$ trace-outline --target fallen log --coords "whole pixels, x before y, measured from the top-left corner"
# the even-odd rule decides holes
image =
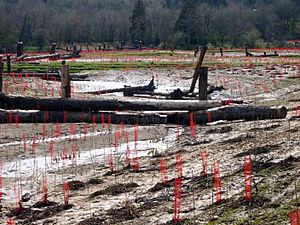
[[[143,91],[152,92],[153,92],[155,88],[154,83],[154,79],[152,79],[148,85],[142,86],[132,87],[128,87],[112,89],[102,90],[89,92],[85,92],[85,93],[98,95],[101,94],[115,93],[119,92],[123,92],[124,94],[124,96],[133,96],[135,93]]]
[[[177,124],[190,125],[190,114],[188,111],[180,112],[169,112],[149,113],[131,112],[133,113],[115,112],[82,113],[78,112],[67,112],[65,117],[65,112],[48,111],[47,113],[44,111],[31,112],[17,111],[12,112],[4,111],[0,111],[0,123],[15,123],[16,114],[18,117],[18,123],[94,123],[101,123],[103,118],[106,124],[108,120],[113,124],[121,124],[119,123],[130,124],[150,125],[157,124]],[[238,120],[242,120],[251,121],[255,120],[276,119],[286,118],[287,112],[287,107],[281,107],[273,108],[260,106],[238,105],[233,105],[229,106],[224,106],[219,108],[215,108],[207,111],[198,111],[193,113],[193,119],[196,125],[204,125],[208,123],[223,120],[231,121]],[[209,111],[210,116],[207,115]]]
[[[69,112],[66,113],[66,117],[64,112],[48,111],[47,112],[43,111],[15,111],[11,112],[7,111],[0,111],[0,123],[16,123],[16,118],[18,118],[18,123],[94,123],[102,123],[102,118],[106,124],[109,120],[113,124],[118,124],[122,123],[127,124],[134,124],[138,123],[140,125],[167,124],[167,119],[165,115],[152,114],[136,113],[119,113],[111,112],[91,113]]]
[[[210,108],[219,107],[223,105],[231,103],[232,101],[225,100],[215,101],[211,100],[207,101],[187,100],[142,100],[138,99],[132,100],[103,99],[89,100],[76,99],[48,98],[36,98],[30,97],[12,96],[8,96],[0,92],[0,108],[5,109],[16,109],[29,110],[33,109],[53,111],[75,111],[79,112],[86,111],[113,111],[120,110],[143,111],[172,111],[177,110],[182,111],[186,110],[191,111],[205,110]]]
[[[200,112],[193,112],[194,118],[194,122],[197,124],[206,124],[209,122],[213,122],[221,120],[233,121],[236,120],[244,120],[249,121],[271,119],[281,119],[286,117],[287,113],[287,108],[283,106],[281,107],[274,107],[274,108],[262,106],[240,105],[228,105],[230,106],[225,106],[218,108]],[[174,113],[167,116],[167,122],[170,123],[190,125],[190,113]]]

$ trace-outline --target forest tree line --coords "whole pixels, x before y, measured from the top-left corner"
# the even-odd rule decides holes
[[[47,46],[52,42],[60,44],[87,43],[127,43],[142,42],[146,45],[183,48],[192,48],[196,45],[209,44],[218,47],[241,47],[246,44],[250,47],[282,46],[289,39],[300,39],[300,0],[295,0],[0,0],[0,40],[1,48],[13,49],[18,41],[22,41],[25,46],[36,46],[40,47]]]

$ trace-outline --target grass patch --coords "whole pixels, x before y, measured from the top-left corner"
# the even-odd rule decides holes
[[[178,64],[177,63],[161,62],[154,63],[150,62],[127,62],[129,63],[121,62],[105,62],[101,63],[95,62],[68,62],[68,65],[70,65],[70,73],[77,73],[87,71],[111,70],[140,69],[163,68],[176,68]],[[49,63],[38,63],[40,64],[27,63],[11,64],[11,72],[34,72],[41,73],[46,72],[50,70],[58,70],[62,67],[60,62],[51,62]],[[181,67],[190,67],[194,65],[191,63],[181,64]],[[4,71],[7,71],[5,64],[4,66]]]

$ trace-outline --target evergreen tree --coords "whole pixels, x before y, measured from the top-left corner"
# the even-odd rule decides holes
[[[134,41],[140,41],[144,42],[146,40],[144,40],[146,28],[146,9],[143,0],[136,0],[133,8],[132,13],[130,17],[130,24],[131,22],[130,30],[130,34],[133,42]]]
[[[197,12],[196,7],[197,5],[195,0],[186,0],[183,6],[179,16],[176,22],[175,28],[175,32],[179,32],[183,34],[185,43],[189,45],[193,45],[198,44],[197,41]]]

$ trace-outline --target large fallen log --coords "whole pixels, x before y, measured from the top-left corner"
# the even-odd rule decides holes
[[[112,112],[90,113],[71,112],[41,111],[15,111],[11,112],[7,111],[0,111],[0,123],[56,123],[92,123],[94,122],[99,124],[103,122],[106,123],[118,124],[122,123],[127,124],[135,124],[137,123],[141,125],[166,124],[167,122],[167,117],[164,115],[153,114],[135,113],[118,113]]]
[[[58,112],[50,111],[26,112],[22,111],[16,112],[0,111],[0,123],[16,123],[16,114],[18,119],[18,123],[80,123],[84,122],[89,123],[102,123],[104,120],[105,124],[109,121],[114,124],[118,124],[122,123],[127,124],[135,124],[137,123],[141,125],[164,124],[179,124],[190,125],[190,113],[186,111],[184,112],[168,112],[150,113],[130,112],[132,113],[116,112],[83,113],[77,112]],[[232,105],[230,106],[225,106],[207,111],[193,112],[193,121],[199,125],[204,125],[209,122],[213,122],[221,120],[233,121],[236,120],[244,120],[248,121],[270,119],[278,119],[285,118],[287,114],[287,109],[283,107],[272,108],[268,107],[243,105]]]
[[[194,122],[197,124],[206,124],[209,122],[213,122],[221,120],[233,121],[236,120],[244,120],[249,121],[271,119],[281,119],[286,117],[287,113],[287,108],[283,106],[281,107],[273,107],[275,108],[262,106],[240,105],[231,105],[227,106],[222,107],[201,112],[193,112]],[[190,125],[190,113],[182,113],[178,112],[180,113],[175,113],[168,115],[167,120],[168,123],[183,124]]]
[[[192,111],[205,110],[210,108],[219,107],[230,102],[227,101],[229,100],[219,101],[179,100],[142,100],[138,99],[130,100],[105,99],[87,100],[76,99],[48,98],[36,98],[30,97],[12,96],[8,96],[0,92],[0,108],[5,109],[16,109],[29,110],[33,109],[53,111],[75,111],[79,112],[86,111],[90,112],[91,111],[116,111],[120,110],[143,111],[185,111],[183,110]]]
[[[143,91],[152,92],[153,92],[155,88],[154,83],[154,79],[152,79],[148,85],[132,87],[128,87],[112,89],[103,90],[88,92],[84,92],[90,94],[94,94],[98,95],[99,94],[105,94],[112,93],[123,92],[124,94],[124,96],[133,96],[135,93]]]

